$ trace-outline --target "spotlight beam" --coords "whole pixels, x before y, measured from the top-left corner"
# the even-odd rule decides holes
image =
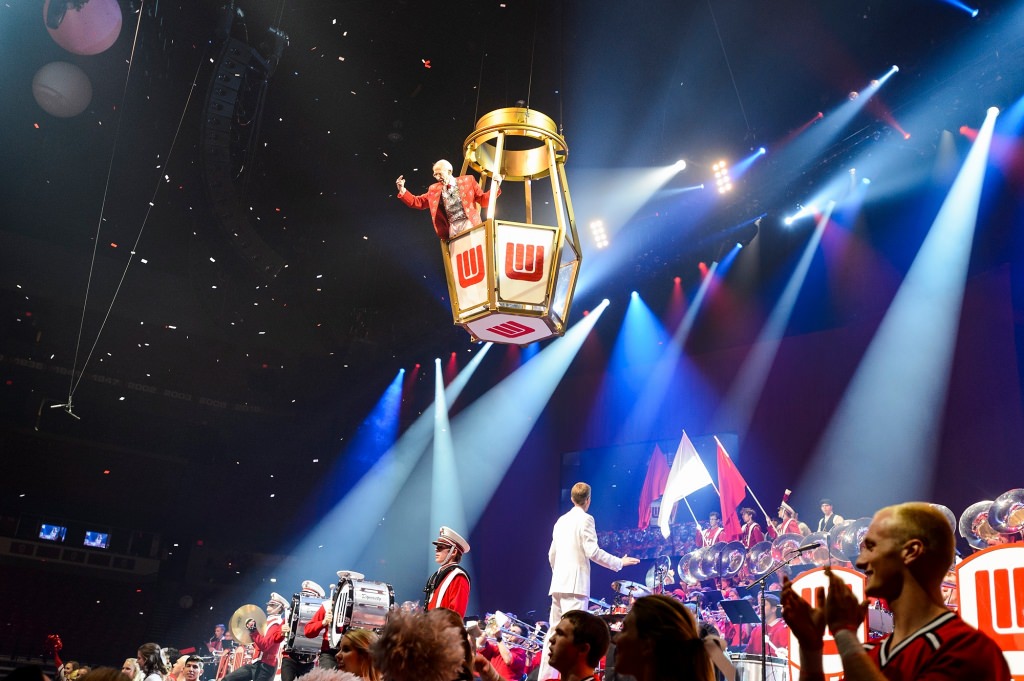
[[[907,274],[867,350],[800,485],[812,489],[840,478],[852,489],[871,490],[870,504],[883,505],[910,498],[926,498],[932,481],[920,472],[932,470],[940,433],[978,209],[996,114],[990,112]],[[884,468],[885,476],[874,474]],[[859,453],[854,461],[851,452]]]
[[[468,528],[472,528],[489,502],[495,490],[519,451],[551,396],[585,340],[607,306],[607,301],[599,305],[566,333],[456,416],[451,429]]]
[[[719,415],[728,420],[728,427],[741,435],[746,433],[765,384],[801,289],[832,213],[835,203],[830,203],[816,225],[815,229],[771,314],[744,362],[724,402],[726,413]]]

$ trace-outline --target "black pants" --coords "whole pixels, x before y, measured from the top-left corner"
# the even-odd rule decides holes
[[[222,681],[271,681],[275,675],[275,668],[268,665],[262,662],[258,661],[245,665],[223,677]]]
[[[319,654],[318,667],[325,669],[337,669],[337,665],[336,656],[338,651],[335,649],[330,649]]]
[[[314,665],[314,661],[306,662],[301,662],[290,657],[283,657],[281,663],[281,681],[295,681],[295,679],[313,670]]]

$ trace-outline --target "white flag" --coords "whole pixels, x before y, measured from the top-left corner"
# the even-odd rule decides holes
[[[660,507],[659,525],[663,537],[668,538],[670,534],[670,529],[669,525],[675,505],[683,498],[704,487],[713,484],[708,471],[699,457],[692,443],[684,431],[671,467]]]

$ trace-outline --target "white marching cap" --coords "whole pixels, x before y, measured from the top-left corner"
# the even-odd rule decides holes
[[[457,549],[464,554],[470,552],[470,545],[463,537],[451,528],[446,526],[442,526],[439,531],[439,535],[438,539],[431,543],[438,545],[453,547]]]
[[[301,585],[301,590],[304,595],[313,596],[321,598],[325,597],[325,590],[317,583],[311,580],[304,580]]]

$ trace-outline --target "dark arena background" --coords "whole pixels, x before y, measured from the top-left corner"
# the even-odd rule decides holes
[[[642,489],[653,455],[670,465],[685,429],[716,480],[716,434],[762,507],[773,517],[787,488],[791,505],[813,526],[825,496],[845,518],[861,518],[890,503],[924,499],[956,513],[1024,484],[1024,146],[1024,3],[1007,0],[815,1],[641,0],[637,2],[344,0],[119,0],[8,0],[0,5],[0,463],[0,654],[8,667],[45,659],[47,635],[61,635],[64,659],[117,666],[144,642],[198,648],[239,606],[296,591],[304,578],[331,585],[342,568],[394,586],[396,602],[421,600],[440,525],[457,529],[470,541],[471,613],[512,612],[528,622],[547,618],[550,531],[577,479],[594,486],[592,512],[603,542],[644,558],[617,575],[595,566],[593,597],[611,598],[614,578],[642,582],[660,552],[676,563],[692,546],[658,542],[656,530],[638,530]],[[525,346],[477,343],[453,323],[442,255],[428,216],[395,200],[398,175],[415,195],[426,191],[436,159],[462,163],[462,145],[482,114],[505,107],[527,107],[554,118],[569,147],[565,166],[584,254],[566,336]],[[120,26],[69,37],[58,21],[79,12],[120,11]],[[713,488],[687,497],[700,522],[721,506]],[[681,503],[674,518],[691,537],[693,520]]]

